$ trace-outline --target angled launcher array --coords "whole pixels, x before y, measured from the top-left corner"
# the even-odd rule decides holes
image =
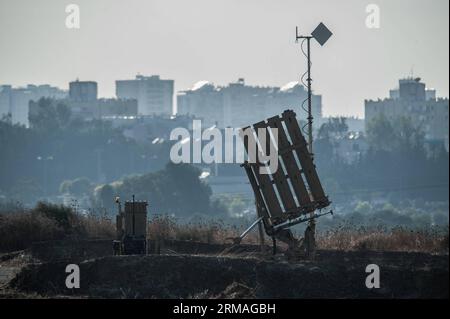
[[[330,203],[323,189],[314,165],[312,157],[307,148],[307,143],[301,131],[294,111],[288,109],[280,116],[271,117],[266,121],[262,121],[241,130],[241,134],[248,159],[243,165],[255,195],[258,216],[258,220],[263,223],[266,234],[273,238],[275,246],[275,238],[288,243],[290,247],[298,246],[298,242],[293,237],[289,227],[318,217],[332,212],[315,214],[314,212],[327,207]],[[272,149],[276,149],[278,161],[278,169],[270,171],[268,162],[261,162],[262,156],[271,149],[272,142]],[[265,140],[266,146],[262,148],[261,141],[261,133],[266,134]],[[256,148],[249,148],[251,142]],[[266,170],[266,174],[261,172],[261,168]],[[273,134],[276,128],[277,134]]]

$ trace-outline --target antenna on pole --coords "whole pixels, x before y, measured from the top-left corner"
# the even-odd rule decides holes
[[[311,74],[311,55],[310,46],[312,38],[316,39],[318,43],[322,46],[326,43],[333,33],[321,22],[311,34],[306,36],[300,35],[298,31],[298,27],[296,27],[296,43],[299,39],[303,39],[307,41],[307,51],[306,55],[307,61],[307,75],[308,105],[308,114],[307,118],[308,124],[308,146],[311,156],[313,156],[313,150],[312,146],[313,142],[313,130],[312,123],[313,125],[312,104],[312,90],[311,85],[312,81]]]
[[[322,46],[326,43],[333,33],[321,22],[310,35],[305,36],[298,33],[298,27],[296,27],[296,43],[300,39],[306,40],[307,44],[307,50],[306,54],[307,62],[307,75],[308,105],[308,114],[307,118],[308,132],[308,151],[313,159],[313,134],[312,97],[312,91],[311,84],[312,80],[311,75],[311,53],[310,49],[311,39],[314,38]],[[310,214],[310,219],[307,227],[305,231],[304,242],[307,253],[310,257],[314,258],[315,252],[315,229],[314,210]]]

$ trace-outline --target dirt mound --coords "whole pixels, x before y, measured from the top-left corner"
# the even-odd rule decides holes
[[[80,262],[81,289],[70,290],[65,287],[67,261],[63,261],[29,265],[20,272],[11,283],[10,287],[21,291],[37,293],[47,296],[65,295],[107,298],[303,298],[448,298],[448,256],[434,256],[423,254],[375,254],[371,256],[367,254],[322,252],[314,262],[289,263],[283,260],[265,260],[254,258],[181,255],[109,256]],[[377,263],[381,270],[381,288],[369,290],[365,285],[366,266],[371,263]]]

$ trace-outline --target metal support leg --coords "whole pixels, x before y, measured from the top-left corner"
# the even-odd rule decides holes
[[[276,255],[277,252],[276,239],[273,235],[272,239],[273,247],[273,255]]]
[[[264,253],[265,249],[264,232],[262,222],[258,223],[259,238],[260,244],[260,249],[262,253],[263,251]]]
[[[312,219],[305,230],[304,242],[305,244],[305,254],[307,258],[313,260],[315,256],[316,247],[315,238],[315,223]]]

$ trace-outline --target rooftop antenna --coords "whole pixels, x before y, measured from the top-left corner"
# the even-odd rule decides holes
[[[296,43],[300,39],[302,39],[301,48],[303,53],[307,59],[307,71],[308,107],[307,111],[308,115],[307,119],[308,133],[308,150],[311,155],[312,160],[313,158],[313,130],[312,123],[313,125],[312,106],[312,91],[311,84],[312,80],[311,75],[311,52],[310,47],[311,39],[314,38],[322,47],[332,35],[332,32],[321,22],[314,30],[310,35],[300,35],[297,26],[296,29]],[[307,229],[305,231],[305,240],[310,248],[309,249],[314,255],[315,247],[315,229],[314,210],[310,214],[310,218]],[[305,40],[307,43],[307,50],[306,55],[303,49],[303,43]]]

